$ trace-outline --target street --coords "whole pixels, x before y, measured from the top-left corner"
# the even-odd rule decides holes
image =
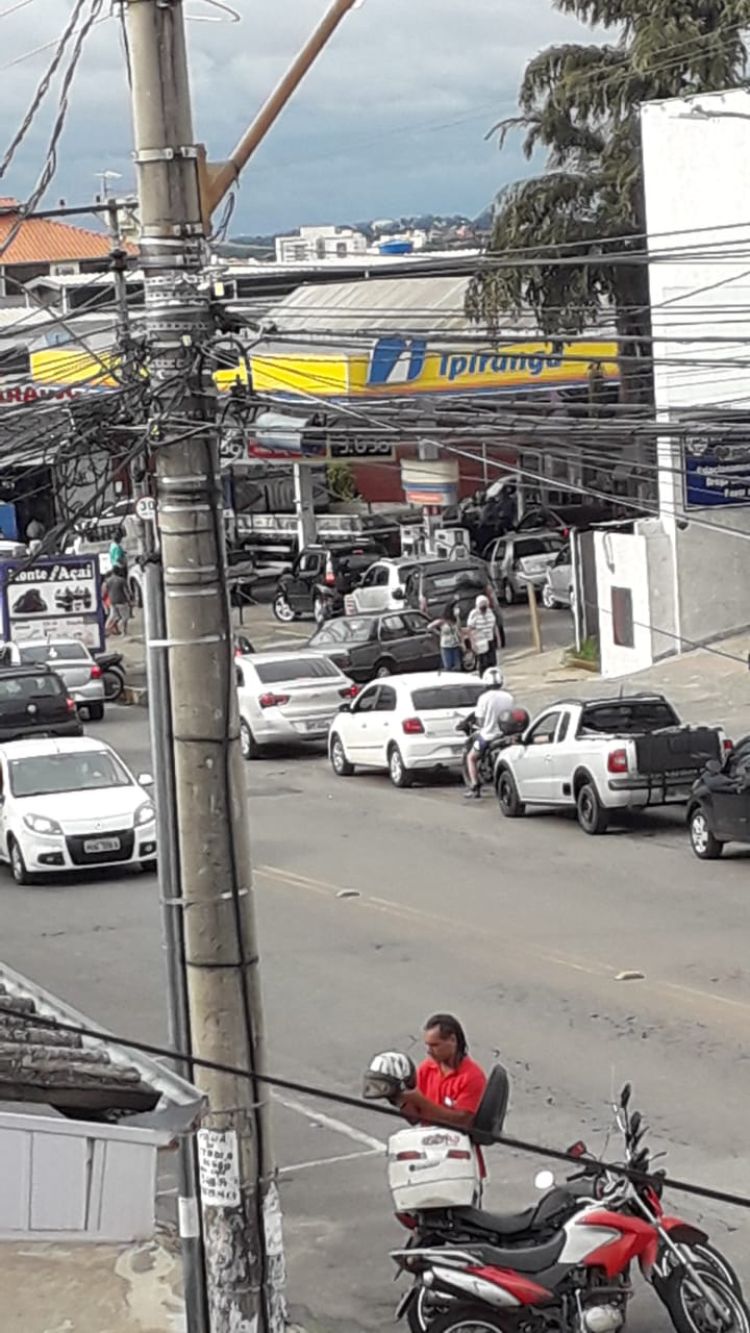
[[[432,1009],[455,1010],[467,1028],[473,1055],[486,1067],[499,1057],[512,1075],[509,1133],[561,1148],[581,1136],[597,1152],[605,1147],[613,1094],[629,1078],[655,1148],[669,1149],[669,1172],[719,1188],[750,1193],[745,1138],[750,992],[746,967],[748,856],[734,851],[714,867],[698,862],[689,851],[680,813],[653,812],[600,838],[587,838],[571,819],[541,813],[513,822],[501,818],[493,796],[466,807],[458,784],[445,780],[399,792],[381,775],[336,779],[322,751],[280,755],[247,766],[271,1073],[357,1095],[368,1056],[380,1049],[407,1049],[419,1059],[421,1022]],[[406,1237],[392,1217],[379,1145],[390,1130],[385,1118],[285,1093],[274,1104],[293,1308],[310,1325],[352,1332],[389,1327],[396,1298],[388,1252]],[[93,873],[64,883],[18,888],[2,867],[4,957],[15,967],[117,1032],[154,1041],[165,1038],[165,1002],[157,882],[152,876]],[[533,1201],[533,1175],[543,1161],[491,1149],[488,1207],[511,1208]],[[668,1194],[668,1211],[706,1219],[706,1227],[748,1280],[743,1213]],[[150,765],[146,710],[113,707],[104,723],[87,729],[113,744],[137,772]],[[646,1290],[635,1302],[632,1325],[637,1333],[669,1326],[654,1296]],[[643,973],[643,979],[617,980],[622,972]]]

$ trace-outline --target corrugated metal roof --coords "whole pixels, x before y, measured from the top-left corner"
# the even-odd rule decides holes
[[[40,263],[70,262],[106,258],[112,249],[112,241],[109,235],[47,219],[32,218],[24,222],[8,248],[0,253],[0,267]],[[18,215],[11,211],[0,214],[0,249],[19,219]],[[130,253],[135,253],[134,247],[126,246]]]

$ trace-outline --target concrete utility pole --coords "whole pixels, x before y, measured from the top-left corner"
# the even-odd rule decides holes
[[[193,135],[182,0],[125,0],[133,79],[133,103],[152,400],[151,438],[156,460],[157,517],[165,596],[164,637],[150,642],[149,659],[158,651],[167,654],[181,896],[174,910],[182,912],[189,1015],[194,1055],[259,1071],[263,1070],[263,1031],[251,886],[244,771],[239,749],[231,624],[226,589],[213,386],[204,351],[213,331],[205,266],[205,235],[199,184],[199,153]],[[200,1082],[208,1094],[210,1107],[199,1135],[200,1180],[210,1319],[214,1333],[280,1333],[285,1321],[280,1211],[272,1167],[266,1094],[252,1081],[201,1071]],[[152,711],[164,703],[151,695]]]

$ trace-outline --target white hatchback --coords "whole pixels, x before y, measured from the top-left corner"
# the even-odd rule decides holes
[[[153,783],[149,774],[136,779],[111,746],[86,736],[66,739],[49,738],[8,742],[0,747],[0,859],[8,861],[17,884],[29,883],[34,877],[85,868],[136,864],[146,871],[156,867],[155,808],[145,788]]]
[[[327,656],[306,652],[269,652],[234,657],[240,719],[241,750],[246,759],[257,759],[266,745],[325,740],[332,722],[342,703],[355,697],[358,688]]]
[[[446,672],[408,674],[374,682],[364,689],[350,705],[344,705],[332,725],[329,740],[329,754],[334,771],[340,776],[349,776],[357,766],[387,770],[395,786],[407,787],[417,771],[461,768],[466,737],[456,729],[458,724],[475,710],[479,698],[487,687],[474,675]]]

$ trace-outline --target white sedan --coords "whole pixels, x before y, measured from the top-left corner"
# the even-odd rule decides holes
[[[241,750],[246,759],[257,759],[269,744],[301,743],[326,740],[332,722],[342,704],[356,697],[358,687],[325,655],[308,652],[269,652],[234,657],[240,719]]]
[[[37,876],[95,866],[138,865],[146,872],[156,869],[155,808],[146,790],[153,780],[147,773],[136,779],[111,747],[89,736],[57,740],[53,738],[14,741],[0,746],[0,858],[8,862],[17,884],[27,883]]]
[[[341,710],[332,725],[329,740],[329,754],[334,771],[340,776],[349,776],[357,766],[387,770],[396,787],[407,787],[418,770],[461,769],[466,738],[456,725],[474,711],[479,698],[486,688],[475,676],[461,673],[430,672],[409,674],[373,682],[359,694],[355,701]]]

